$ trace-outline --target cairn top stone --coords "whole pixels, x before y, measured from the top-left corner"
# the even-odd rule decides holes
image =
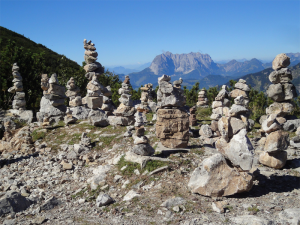
[[[57,74],[55,73],[53,74],[52,74],[49,80],[49,83],[55,84],[59,84],[59,82],[57,78]]]
[[[165,81],[170,81],[171,79],[171,77],[165,74],[163,74],[161,78],[160,76],[158,79],[158,82]]]
[[[279,70],[279,69],[288,67],[290,64],[290,58],[284,53],[280,53],[282,54],[278,54],[275,58],[272,63],[272,68],[275,70]]]

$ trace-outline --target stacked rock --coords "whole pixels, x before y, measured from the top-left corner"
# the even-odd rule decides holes
[[[57,123],[59,120],[63,120],[66,111],[66,107],[64,103],[66,97],[65,92],[65,87],[60,85],[56,74],[54,74],[56,73],[52,74],[50,80],[47,75],[48,74],[44,74],[42,75],[41,84],[41,88],[43,89],[43,93],[44,95],[41,100],[40,105],[40,110],[37,114],[37,118],[39,122],[42,122],[45,115],[51,119],[52,117]]]
[[[148,84],[148,102],[149,108],[153,111],[151,112],[156,112],[156,109],[157,105],[155,101],[154,103],[154,99],[156,96],[155,90],[153,88],[153,84],[149,83]]]
[[[108,97],[112,96],[111,87],[109,86],[106,87],[107,92],[104,93],[103,99],[103,103],[101,109],[106,112],[104,113],[108,116],[113,114],[113,111],[115,108],[113,104],[111,99]]]
[[[230,97],[234,99],[235,98],[239,96],[243,96],[244,100],[244,104],[247,108],[249,104],[249,93],[251,89],[250,88],[246,83],[246,81],[242,79],[238,79],[240,80],[234,85],[235,89],[230,92]]]
[[[12,108],[18,110],[24,110],[26,105],[25,97],[25,93],[23,92],[23,88],[22,77],[18,71],[19,71],[19,67],[16,62],[15,64],[14,62],[12,69],[12,74],[14,78],[12,82],[13,82],[13,87],[9,88],[8,91],[8,92],[13,93],[15,93],[14,99],[12,104]]]
[[[65,125],[72,124],[76,122],[77,120],[77,118],[73,117],[72,113],[72,109],[71,109],[68,107],[67,106],[66,115],[64,118]]]
[[[93,109],[101,108],[104,101],[106,102],[105,104],[109,105],[109,100],[105,99],[103,99],[103,95],[109,98],[112,94],[109,86],[105,88],[99,81],[98,79],[100,75],[104,73],[104,69],[100,63],[96,62],[98,54],[95,50],[96,50],[95,45],[89,41],[88,43],[86,39],[84,39],[84,43],[85,53],[84,57],[86,64],[84,68],[86,72],[85,77],[88,78],[89,82],[87,86],[87,93],[86,97],[82,99],[82,104],[87,104],[88,108]],[[111,111],[113,110],[109,106],[105,106],[103,107],[108,109],[105,111]]]
[[[122,84],[122,88],[119,89],[119,93],[121,96],[119,99],[120,103],[121,102],[119,106],[114,112],[115,116],[110,116],[109,119],[111,125],[120,125],[125,126],[134,124],[134,115],[136,111],[136,110],[133,106],[133,100],[132,102],[130,91],[131,93],[131,86],[129,77],[128,74]]]
[[[149,113],[147,112],[152,111],[150,107],[149,106],[149,102],[148,104],[149,98],[149,90],[150,88],[147,83],[146,85],[145,83],[144,87],[141,87],[141,92],[142,90],[140,101],[141,99],[141,104],[145,110],[144,113]]]
[[[243,121],[242,117],[247,111],[243,101],[243,96],[239,96],[235,99],[235,103],[227,113],[218,120],[218,130],[221,136],[215,143],[216,149],[220,152],[204,160],[192,174],[188,185],[192,190],[193,193],[197,193],[208,196],[220,197],[248,191],[252,188],[253,182],[253,175],[248,172],[252,169],[254,162],[254,149],[248,137],[247,136],[246,125]],[[206,131],[208,134],[208,126]],[[224,90],[223,93],[227,93]],[[217,101],[220,101],[220,97]]]
[[[290,145],[296,148],[300,148],[300,126],[299,126],[296,131],[295,134],[297,135],[290,140]]]
[[[269,79],[273,84],[270,85],[267,91],[268,97],[272,98],[275,102],[266,109],[267,119],[262,122],[262,128],[266,135],[264,147],[264,152],[260,154],[259,161],[263,164],[270,167],[279,169],[284,167],[287,159],[287,154],[284,150],[288,149],[289,143],[289,136],[287,132],[282,131],[282,127],[281,125],[286,119],[282,118],[292,112],[293,108],[291,101],[293,98],[297,96],[294,85],[290,81],[292,80],[292,76],[291,72],[287,67],[290,63],[290,58],[283,53],[276,56],[272,64],[272,68],[275,70],[269,75]]]
[[[207,92],[206,89],[203,88],[200,92],[199,90],[198,97],[197,107],[200,107],[207,108],[208,106]]]
[[[173,82],[174,86],[170,83],[171,77],[167,75],[163,75],[162,77],[158,78],[159,90],[158,88],[157,97],[158,105],[159,109],[157,111],[156,135],[160,140],[163,146],[169,148],[183,148],[187,147],[189,139],[189,117],[187,111],[182,107],[185,105],[186,101],[185,97],[181,88],[182,79]]]
[[[82,99],[80,93],[80,89],[77,85],[76,87],[75,81],[73,77],[71,77],[69,81],[67,83],[66,88],[69,90],[65,93],[68,98],[69,96],[69,106],[72,107],[81,106],[82,104]]]
[[[229,93],[226,85],[223,85],[222,88],[216,97],[212,104],[212,110],[213,112],[210,118],[212,119],[210,129],[206,126],[204,126],[200,127],[204,129],[200,129],[200,135],[205,137],[206,138],[220,137],[221,135],[218,128],[218,122],[220,118],[224,115],[229,117],[229,105],[230,107]],[[217,140],[213,139],[212,140],[208,140],[205,142],[212,144]]]
[[[149,139],[144,135],[145,128],[144,130],[144,123],[146,122],[143,117],[144,107],[139,107],[138,105],[137,110],[137,111],[135,114],[135,122],[134,127],[135,125],[136,134],[134,138],[134,145],[132,149],[132,153],[133,152],[136,154],[144,156],[149,156],[153,155],[155,151],[149,143]]]
[[[190,126],[195,126],[197,125],[196,112],[196,106],[192,106],[194,107],[190,108],[190,112],[189,121]]]

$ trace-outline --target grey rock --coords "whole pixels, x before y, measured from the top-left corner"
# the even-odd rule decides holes
[[[237,224],[250,225],[274,225],[276,224],[272,221],[267,219],[252,215],[244,215],[242,216],[234,217],[230,218],[230,221]]]
[[[91,110],[91,109],[81,106],[76,106],[78,107],[72,107],[72,116],[78,119],[83,120],[87,119],[89,114]]]
[[[284,92],[283,87],[280,83],[276,84],[271,84],[267,90],[267,95],[272,99],[277,102],[280,102],[285,100],[285,96]]]
[[[114,201],[109,195],[105,193],[106,194],[100,193],[102,194],[99,194],[96,200],[96,206],[98,207],[105,206],[113,202]]]
[[[134,145],[132,149],[132,153],[133,152],[136,154],[144,156],[150,156],[154,154],[155,152],[155,151],[150,144],[146,143],[148,144],[142,144]]]
[[[199,134],[202,136],[207,137],[209,138],[213,136],[213,134],[212,130],[210,126],[206,124],[207,125],[202,125],[200,129]]]
[[[160,206],[164,207],[169,208],[180,205],[184,205],[186,202],[186,200],[184,198],[180,197],[174,197],[176,198],[172,198],[167,200],[160,205]]]
[[[298,225],[300,222],[300,208],[288,208],[290,209],[285,209],[284,211],[279,213],[279,217],[284,223],[288,223],[292,225]]]
[[[44,211],[52,209],[62,203],[61,202],[61,201],[56,198],[57,197],[52,196],[52,197],[45,201],[45,203],[41,205],[41,210],[45,210]]]
[[[14,191],[9,191],[1,198],[0,203],[0,216],[2,216],[4,214],[11,213],[15,213],[20,212],[28,208],[33,202],[32,202],[23,196],[19,193]]]
[[[240,81],[236,83],[234,87],[241,90],[246,91],[250,91],[250,89],[248,85],[244,83],[241,83]]]
[[[109,125],[109,122],[107,117],[104,111],[99,109],[97,110],[91,110],[88,116],[89,118],[90,124],[91,124],[95,126],[99,126],[104,127]]]
[[[277,70],[281,68],[285,68],[289,66],[290,64],[290,58],[284,53],[280,53],[282,54],[278,54],[275,58],[272,63],[272,68],[275,70]]]
[[[63,119],[64,116],[67,108],[65,105],[61,105],[56,107],[52,106],[51,101],[45,98],[45,96],[43,96],[40,103],[40,110],[37,114],[37,118],[39,122],[42,122],[44,117],[47,115],[49,117],[58,117],[62,119]]]
[[[293,79],[291,70],[287,68],[282,68],[276,71],[274,71],[269,75],[269,79],[272,83],[276,84],[277,83],[284,83],[289,82]]]
[[[229,111],[230,115],[233,116],[237,116],[241,114],[247,113],[249,111],[246,107],[239,105],[233,104],[230,110]]]
[[[285,98],[284,96],[284,100],[291,100],[296,97],[297,97],[297,94],[295,86],[291,83],[283,83],[282,86],[283,86],[284,94]]]
[[[289,131],[292,132],[296,131],[297,128],[300,127],[300,119],[295,119],[293,120],[288,120],[284,123],[283,128],[285,131]]]

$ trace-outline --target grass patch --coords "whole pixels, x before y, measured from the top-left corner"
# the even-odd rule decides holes
[[[252,207],[248,207],[248,209],[246,210],[253,212],[257,213],[257,212],[261,211],[256,207],[258,206],[254,206]]]
[[[122,174],[123,175],[128,176],[132,176],[134,172],[135,168],[139,170],[141,174],[147,170],[150,172],[151,172],[159,168],[164,166],[169,165],[169,162],[165,162],[154,160],[148,161],[143,169],[141,171],[141,167],[140,164],[126,161],[124,156],[123,155],[117,165],[118,169]],[[125,167],[123,166],[127,166],[126,169],[125,169],[121,171],[121,168]]]
[[[119,161],[117,165],[119,172],[120,170],[122,174],[122,175],[131,176],[134,172],[135,169],[140,169],[140,165],[137,163],[135,163],[129,162],[125,160],[125,156],[122,156]],[[122,170],[120,169],[124,167],[125,166],[127,166],[127,168],[121,171]]]
[[[192,148],[190,151],[190,153],[193,153],[199,155],[204,155],[205,151],[204,152],[204,148],[198,149],[200,148]]]
[[[144,171],[147,170],[150,172],[151,172],[161,167],[165,166],[169,164],[168,162],[159,161],[155,160],[150,160],[152,161],[148,161],[146,164],[146,165],[144,169]]]
[[[212,108],[209,107],[207,108],[198,107],[196,113],[196,118],[199,120],[210,120],[210,117],[212,113]]]
[[[57,126],[62,127],[66,126],[65,125],[64,121],[60,120],[57,124]]]
[[[153,114],[155,113],[151,112],[149,113],[147,113],[146,116],[148,122],[152,121],[153,117]]]
[[[79,143],[79,142],[81,138],[81,134],[79,133],[75,133],[77,134],[73,134],[70,141],[68,143],[69,145],[73,145],[77,143]]]
[[[23,127],[27,125],[26,121],[25,121],[22,119],[14,119],[13,121],[17,126],[18,127],[20,128]]]
[[[46,132],[42,131],[38,129],[36,130],[34,130],[31,135],[32,137],[33,142],[34,142],[40,139],[44,139],[46,136]]]

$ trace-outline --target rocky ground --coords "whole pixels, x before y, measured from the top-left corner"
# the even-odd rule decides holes
[[[238,194],[230,197],[214,198],[193,194],[189,190],[187,185],[192,171],[206,158],[216,153],[216,149],[208,146],[203,146],[199,138],[190,138],[188,149],[172,150],[164,149],[155,135],[154,125],[149,123],[146,127],[146,134],[156,151],[152,158],[146,157],[139,161],[143,166],[138,163],[127,162],[125,154],[133,147],[133,137],[123,137],[127,127],[95,127],[90,125],[85,121],[78,121],[73,125],[66,126],[62,123],[46,128],[40,128],[37,123],[30,125],[29,129],[35,143],[35,151],[29,153],[17,151],[4,151],[1,156],[0,183],[0,223],[5,224],[180,224],[188,225],[201,224],[300,224],[300,148],[288,148],[288,161],[285,167],[280,170],[273,169],[257,164],[254,184],[250,192]],[[79,144],[82,132],[86,132],[92,141],[92,148],[82,154],[77,154],[68,145]],[[260,153],[258,125],[248,135],[256,149],[256,156]],[[194,127],[197,134],[200,127]],[[147,117],[151,121],[151,114]]]

